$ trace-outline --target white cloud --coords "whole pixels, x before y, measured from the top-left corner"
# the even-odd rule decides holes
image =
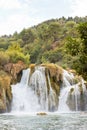
[[[15,32],[16,31],[20,31],[24,28],[26,28],[37,24],[50,18],[53,18],[58,17],[63,15],[66,16],[83,16],[87,15],[87,9],[86,4],[87,6],[87,0],[53,0],[55,1],[47,0],[0,0],[0,35],[9,34],[11,34]],[[71,12],[72,9],[72,14]]]
[[[19,0],[0,0],[0,9],[16,9],[21,7],[21,4]]]
[[[27,28],[32,26],[38,24],[38,23],[43,21],[43,19],[41,20],[42,19],[38,17],[34,18],[30,16],[30,17],[26,14],[14,14],[16,15],[12,15],[6,20],[8,21],[4,21],[0,23],[0,35],[8,34],[6,35],[13,34],[15,31],[20,32],[22,30],[24,29],[22,28]]]
[[[87,14],[87,0],[70,0],[72,5],[71,4],[72,12],[72,16],[86,16]]]
[[[41,17],[40,19],[39,17],[35,15],[38,11],[38,10],[32,7],[31,4],[32,1],[30,0],[0,0],[0,35],[8,34],[7,35],[14,33],[16,31],[20,32],[23,28],[26,28],[34,25],[35,24],[39,24],[37,23],[41,21]]]

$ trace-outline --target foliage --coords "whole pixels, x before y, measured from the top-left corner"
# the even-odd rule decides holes
[[[10,45],[7,51],[6,52],[7,54],[10,58],[10,62],[16,63],[18,60],[21,60],[27,64],[29,63],[30,56],[28,54],[24,55],[22,51],[22,47],[21,49],[19,44],[15,44],[15,43],[11,45]]]
[[[87,21],[86,23],[82,23],[78,26],[78,30],[80,34],[80,36],[82,40],[82,46],[80,54],[80,58],[79,61],[81,66],[80,70],[80,74],[81,73],[86,76],[87,76]]]
[[[53,19],[49,20],[37,25],[38,26],[34,26],[27,29],[23,29],[20,33],[15,32],[13,35],[8,35],[10,36],[5,35],[1,37],[0,38],[0,64],[3,65],[9,62],[16,62],[19,60],[21,60],[28,64],[29,63],[48,63],[53,62],[58,64],[64,67],[64,68],[68,68],[67,67],[76,69],[78,73],[85,75],[84,77],[86,77],[87,73],[87,16],[82,18],[77,16],[74,18],[70,17],[66,18],[64,17],[57,19]]]
[[[61,54],[62,50],[57,48],[57,49],[44,52],[44,53],[41,60],[42,62],[46,61],[44,62],[50,62],[54,63],[61,60],[63,56],[62,52]]]
[[[9,55],[5,54],[7,53],[3,51],[0,51],[0,65],[2,66],[8,63],[10,59]]]
[[[81,40],[77,39],[71,37],[68,37],[65,44],[66,52],[73,56],[75,56],[79,54],[80,49],[81,45],[80,47],[80,41]]]

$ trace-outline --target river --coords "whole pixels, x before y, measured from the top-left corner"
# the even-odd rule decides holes
[[[54,113],[50,114],[52,113],[43,116],[32,114],[33,115],[26,113],[28,114],[1,114],[0,117],[0,130],[87,130],[87,113],[81,112],[77,112],[79,113]]]
[[[56,99],[56,97],[53,90],[52,90],[49,76],[48,74],[48,78],[50,90],[48,94],[47,87],[45,73],[45,69],[42,67],[38,67],[40,68],[36,68],[36,70],[32,75],[30,78],[30,69],[24,70],[23,73],[20,83],[16,84],[17,85],[12,85],[12,91],[13,95],[12,108],[11,112],[6,114],[1,114],[0,117],[0,130],[87,130],[87,91],[84,84],[83,80],[79,81],[82,86],[83,92],[83,96],[80,93],[78,89],[79,89],[79,83],[75,84],[73,82],[73,74],[69,73],[68,72],[64,70],[63,77],[63,84],[62,88],[60,92],[59,101],[59,106],[58,103],[55,99]],[[69,93],[69,92],[71,88],[75,91],[72,96],[73,97],[71,98],[75,100],[69,100],[70,101],[67,106],[67,101]],[[37,115],[37,112],[41,112],[39,111],[43,111],[47,113],[46,115]],[[52,110],[54,110],[51,108],[56,108],[57,105],[58,109],[54,112]],[[80,101],[81,97],[83,97],[82,99],[85,99]],[[74,106],[73,110],[71,109],[73,108],[69,106]],[[49,110],[50,110],[53,112],[49,112]],[[84,109],[82,109],[83,107],[84,105]],[[39,94],[36,93],[39,92]]]

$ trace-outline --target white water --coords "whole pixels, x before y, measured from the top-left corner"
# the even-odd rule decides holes
[[[63,77],[63,83],[62,88],[60,94],[59,100],[59,104],[58,111],[61,112],[69,112],[70,111],[69,108],[66,103],[67,101],[68,94],[71,87],[70,81],[72,83],[74,82],[72,80],[74,76],[73,75],[68,73],[68,72],[64,70]]]
[[[47,94],[47,86],[45,74],[45,68],[43,67],[37,67],[36,66],[35,71],[32,75],[30,79],[29,85],[34,91],[36,96],[37,94],[38,98],[38,102],[40,103],[41,109],[42,110],[48,110],[47,97],[48,97]]]
[[[16,84],[17,85],[12,85],[13,100],[12,105],[12,111],[16,112],[18,111],[27,112],[31,112],[46,111],[50,110],[57,104],[54,104],[55,100],[55,96],[51,87],[50,83],[50,79],[48,79],[50,88],[49,94],[48,95],[47,81],[46,83],[45,68],[43,67],[36,67],[34,72],[30,77],[30,69],[24,70],[23,69],[23,73],[20,83]]]
[[[22,115],[0,115],[0,130],[87,130],[87,113],[86,113],[80,112],[82,113],[76,113],[72,114],[74,113],[68,114],[56,114],[56,116],[53,112],[53,115],[40,116],[24,115],[20,114]]]
[[[62,88],[60,92],[59,103],[58,111],[61,112],[70,112],[71,111],[68,106],[67,104],[67,100],[70,92],[70,89],[74,88],[72,89],[74,90],[72,94],[75,98],[75,102],[74,100],[75,104],[75,110],[73,111],[78,111],[79,110],[78,107],[78,100],[80,103],[79,99],[80,101],[80,96],[81,96],[79,88],[80,83],[82,85],[83,93],[86,92],[86,87],[84,83],[84,81],[82,78],[81,81],[77,82],[79,83],[74,84],[73,79],[74,79],[74,75],[72,73],[68,73],[70,72],[64,70],[63,75],[63,83]]]
[[[20,83],[23,84],[28,85],[30,73],[30,69],[29,68],[25,70],[23,70],[23,72]]]
[[[51,108],[52,109],[51,112],[54,108],[55,105],[56,107],[56,98],[57,98],[55,93],[52,88],[50,80],[49,73],[47,77],[48,79],[49,89],[48,102],[50,108],[49,109]],[[55,109],[56,109],[56,108],[55,107]]]
[[[13,100],[12,105],[12,112],[18,111],[18,112],[20,111],[23,112],[21,111],[26,112],[33,112],[38,111],[40,110],[40,106],[38,105],[38,101],[37,97],[28,85],[28,82],[30,73],[30,69],[26,69],[28,70],[23,70],[23,74],[21,80],[21,82],[15,85],[12,85]]]
[[[74,100],[70,102],[74,102],[75,106],[75,108],[74,110],[78,111],[79,109],[79,105],[77,104],[81,104],[79,102],[80,96],[79,85],[82,84],[83,91],[86,92],[86,88],[84,84],[84,80],[83,79],[76,84],[74,84],[73,79],[74,79],[74,75],[73,74],[68,72],[64,70],[63,75],[63,82],[60,93],[59,100],[59,106],[58,103],[57,96],[52,88],[50,80],[49,74],[47,74],[47,80],[45,74],[45,69],[46,68],[38,66],[40,67],[36,67],[34,72],[31,76],[30,73],[30,69],[24,70],[23,71],[22,77],[20,83],[15,84],[17,85],[12,85],[13,100],[12,105],[12,112],[28,112],[30,113],[42,111],[52,111],[57,110],[57,105],[58,107],[58,112],[69,112],[71,111],[68,105],[67,104],[68,97],[70,92],[70,89],[73,88],[74,90],[74,92],[72,94],[75,100]],[[49,89],[49,93],[48,90],[47,81],[48,80]]]

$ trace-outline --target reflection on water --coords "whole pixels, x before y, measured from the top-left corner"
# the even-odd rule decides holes
[[[57,114],[53,115],[53,114],[42,116],[32,115],[34,116],[28,115],[0,115],[0,130],[87,130],[87,113],[81,113],[65,114],[61,113],[63,114]]]

